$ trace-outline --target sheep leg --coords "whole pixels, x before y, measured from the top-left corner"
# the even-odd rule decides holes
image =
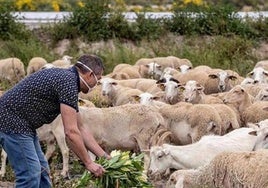
[[[68,177],[69,161],[69,149],[66,143],[64,132],[60,132],[64,134],[56,134],[53,132],[61,151],[63,162],[63,168],[61,172],[61,175],[64,177]]]
[[[47,149],[45,155],[46,159],[49,160],[56,149],[55,144],[55,139],[51,140],[46,141],[47,147]]]
[[[6,172],[6,166],[7,154],[2,147],[1,158],[2,165],[1,163],[1,169],[0,173],[1,177],[4,177]]]

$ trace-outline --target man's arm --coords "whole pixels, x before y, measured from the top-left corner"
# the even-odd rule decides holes
[[[91,160],[89,156],[80,132],[77,125],[77,113],[75,109],[69,106],[64,104],[60,104],[60,107],[64,130],[68,144],[71,149],[80,159],[84,163],[86,168],[96,176],[101,176],[104,172],[105,171],[103,167],[97,164]]]
[[[89,129],[88,129],[83,125],[80,113],[77,113],[78,127],[80,131],[85,145],[87,149],[94,153],[96,156],[101,157],[107,157],[105,158],[109,159],[111,158],[100,146],[95,139],[93,135],[90,131]]]

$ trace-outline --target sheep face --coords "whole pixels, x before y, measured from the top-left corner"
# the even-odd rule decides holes
[[[256,101],[268,101],[268,88],[264,88],[262,89],[258,92],[258,93],[255,98]]]
[[[143,93],[138,96],[136,96],[140,104],[147,105],[151,105],[153,102],[153,100],[157,100],[160,98],[152,95],[152,94],[146,92],[144,93]]]
[[[254,84],[254,80],[252,78],[247,77],[239,84],[243,86],[243,85],[250,84]]]
[[[162,67],[160,65],[154,62],[150,63],[145,66],[148,68],[148,72],[147,72],[150,78],[151,77],[155,79],[159,79],[162,74],[162,69],[161,71]]]
[[[248,72],[248,77],[252,78],[253,79],[255,84],[258,83],[267,83],[267,80],[268,72],[261,67],[256,67],[258,68],[254,68],[253,71],[252,70],[249,74]]]
[[[225,71],[221,71],[216,74],[211,74],[208,76],[212,79],[217,79],[218,81],[218,88],[219,92],[223,92],[226,91],[228,84],[229,86],[229,81],[230,79],[233,80],[237,79],[237,77],[232,75],[230,75]]]
[[[204,88],[199,84],[195,81],[191,80],[186,83],[186,84],[183,88],[183,97],[185,102],[189,102],[194,104],[198,102],[194,102],[199,99],[197,99],[200,93],[203,92]]]
[[[259,149],[268,149],[268,119],[261,121],[256,125],[258,126],[257,131],[253,131],[256,133],[257,137],[257,139],[253,150],[255,151]]]
[[[179,68],[180,72],[183,74],[184,74],[190,70],[191,69],[193,68],[187,65],[181,65]]]
[[[104,78],[100,80],[100,83],[102,87],[101,90],[103,96],[109,96],[115,89],[116,84],[117,86],[117,82],[114,80],[110,78]]]
[[[165,148],[162,147],[164,146],[153,146],[150,150],[150,162],[148,172],[150,176],[156,176],[157,174],[161,174],[163,173],[170,168],[172,161],[173,160],[170,154],[169,155],[169,150]]]
[[[170,82],[167,82],[164,84],[165,98],[170,104],[174,104],[173,101],[174,99],[178,98],[181,94],[178,88],[180,87],[178,86],[182,86],[176,82],[172,81],[168,81]],[[178,102],[177,100],[175,103]]]
[[[246,93],[246,91],[240,86],[238,85],[233,88],[227,93],[226,94],[224,97],[223,102],[227,104],[227,103],[231,104],[238,103],[244,100]]]

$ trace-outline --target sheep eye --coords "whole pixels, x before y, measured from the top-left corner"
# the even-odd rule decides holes
[[[158,155],[158,159],[161,159],[163,156],[163,154],[159,154],[161,155]]]

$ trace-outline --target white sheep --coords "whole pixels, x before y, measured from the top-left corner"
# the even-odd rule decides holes
[[[253,103],[250,96],[241,85],[237,85],[227,93],[226,94],[224,98],[224,103],[229,105],[229,104],[239,112],[242,125],[242,126],[246,126],[249,123],[256,123],[260,121],[264,120],[268,118],[268,112],[262,109],[268,106],[268,101],[257,101]]]
[[[206,104],[199,104],[193,105],[189,103],[181,102],[174,105],[166,105],[160,108],[159,111],[162,115],[166,121],[167,129],[172,132],[172,143],[176,144],[181,145],[189,144],[200,140],[202,136],[210,134],[214,134],[221,135],[222,126],[221,124],[222,120],[218,112],[213,107]]]
[[[123,79],[143,78],[148,78],[159,79],[162,73],[161,66],[156,63],[152,62],[145,65],[135,65],[123,64],[119,64],[114,67],[113,71],[110,76],[112,78],[120,80]]]
[[[83,126],[91,132],[94,136],[96,140],[102,147],[105,151],[109,152],[115,149],[126,150],[130,150],[135,152],[139,152],[144,150],[148,150],[150,146],[152,136],[156,133],[159,128],[165,127],[165,123],[163,118],[159,112],[154,108],[150,106],[138,104],[128,104],[124,105],[106,108],[92,108],[80,107],[79,114],[80,112],[82,118]],[[145,157],[145,164],[147,170],[148,164],[148,157]]]
[[[266,70],[268,70],[268,60],[264,60],[257,62],[254,67],[254,68],[259,67],[261,67],[265,69]]]
[[[162,96],[154,96],[153,94],[146,92],[144,93],[143,93],[139,95],[135,95],[133,96],[135,100],[136,101],[141,104],[144,105],[149,105],[154,107],[158,109],[163,106],[165,105],[169,105],[166,103],[161,101]]]
[[[16,58],[8,58],[4,59],[1,59],[0,62],[0,79],[2,80],[6,80],[10,82],[12,84],[14,84],[18,82],[24,78],[25,76],[25,71],[23,62],[20,59]]]
[[[172,145],[168,144],[164,144],[161,146],[155,146],[151,147],[150,152],[150,163],[148,171],[152,176],[154,176],[159,173],[163,173],[170,169],[188,169],[197,168],[204,165],[208,163],[218,154],[225,151],[252,151],[254,147],[257,137],[248,133],[255,130],[252,128],[241,128],[232,131],[224,136],[214,135],[207,135],[202,137],[199,141],[192,144],[181,146]]]
[[[181,65],[188,65],[189,67],[193,67],[191,61],[187,59],[181,59],[177,57],[173,56],[166,56],[168,57],[164,57],[146,58],[142,58],[136,61],[135,65],[145,65],[153,62],[158,64],[163,67],[161,68],[163,69],[167,67],[170,67],[175,69],[178,70]]]
[[[243,79],[240,84],[241,85],[243,86],[249,84],[254,84],[254,80],[252,78],[248,77],[247,77]]]
[[[238,78],[234,73],[230,74],[231,72],[226,70],[216,69],[212,69],[209,73],[208,77],[209,77],[205,86],[205,87],[208,91],[208,87],[209,89],[210,90],[205,93],[215,93],[229,91],[233,86],[231,82],[233,80],[237,80]],[[213,86],[214,83],[214,88]]]
[[[168,188],[182,188],[205,187],[217,187],[221,188],[232,187],[240,188],[244,187],[251,188],[261,188],[268,187],[268,150],[258,150],[260,151],[244,152],[224,152],[218,155],[208,164],[197,169],[183,170],[178,170],[173,173],[170,177],[166,186]]]
[[[267,87],[262,87],[260,91],[258,93],[254,99],[256,101],[268,101],[268,85],[265,86]]]
[[[50,63],[57,67],[67,68],[68,67],[71,65],[71,60],[73,57],[66,55],[65,55],[61,58],[63,59],[59,59],[52,62]]]
[[[111,78],[104,78],[99,81],[102,87],[102,94],[103,96],[107,96],[113,106],[116,106],[125,104],[133,102],[133,95],[138,95],[142,93],[142,91],[135,89],[130,88],[119,85],[117,81]]]
[[[256,125],[253,126],[257,126],[256,130],[255,131],[250,134],[253,134],[257,136],[257,137],[254,148],[252,149],[255,151],[261,149],[268,149],[268,119],[258,122]],[[251,124],[250,126],[252,126]]]
[[[136,78],[140,78],[142,77],[139,71],[139,67],[137,66],[135,66],[127,64],[120,64],[116,67],[115,67],[113,71],[110,75],[111,78],[118,80],[131,79]]]
[[[264,68],[260,67],[257,67],[255,68],[250,72],[246,75],[249,77],[253,79],[254,81],[254,83],[267,83],[268,70],[267,72]]]
[[[204,92],[204,87],[194,80],[188,80],[184,86],[180,86],[180,90],[182,90],[183,99],[185,102],[189,102],[193,104],[202,104],[219,103],[223,103],[223,101],[218,97],[217,97],[210,95],[206,95]]]
[[[28,64],[26,72],[27,72],[27,76],[33,73],[38,71],[39,70],[46,64],[47,64],[47,62],[44,58],[40,57],[34,57],[31,59],[30,60]]]

